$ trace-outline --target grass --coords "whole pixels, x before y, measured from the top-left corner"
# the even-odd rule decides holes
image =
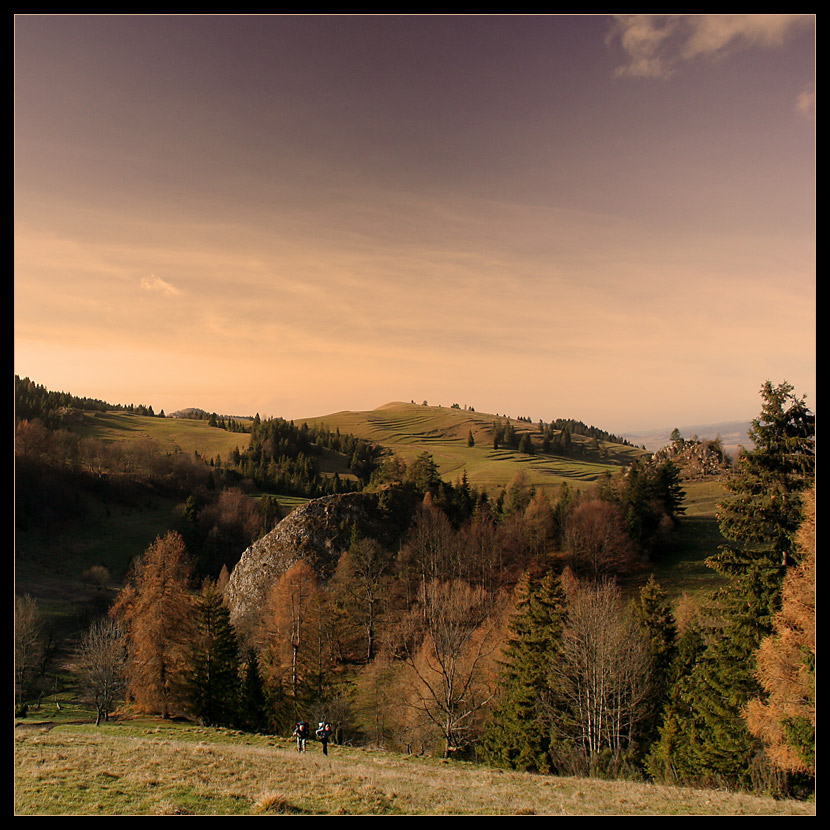
[[[327,758],[314,743],[306,754],[298,755],[289,739],[145,719],[105,724],[97,728],[89,724],[29,725],[15,729],[15,815],[815,815],[815,805],[722,791],[682,789],[635,782],[563,778],[502,771],[473,764],[331,745]]]
[[[593,482],[606,472],[615,473],[643,452],[637,448],[616,444],[602,444],[607,457],[566,458],[523,454],[507,449],[493,450],[491,430],[495,421],[506,422],[506,417],[446,407],[399,403],[391,403],[370,411],[334,413],[323,417],[304,419],[309,425],[320,425],[375,442],[391,449],[408,463],[425,451],[432,455],[444,479],[453,482],[461,477],[465,471],[471,484],[494,493],[503,487],[508,487],[518,474],[523,476],[527,484],[546,489],[557,488],[564,480],[577,486]],[[527,432],[538,437],[538,426],[511,419],[517,433]],[[572,436],[574,444],[588,444],[581,436]],[[467,446],[470,432],[474,439],[474,447]]]
[[[655,564],[654,571],[655,578],[669,595],[676,597],[683,593],[693,597],[713,591],[722,585],[726,579],[705,565],[706,559],[715,554],[725,541],[720,532],[716,516],[716,505],[727,496],[723,482],[716,480],[684,482],[686,514],[680,519],[677,535],[669,551]]]
[[[170,451],[195,452],[206,458],[214,458],[217,454],[226,458],[234,448],[244,449],[248,446],[249,433],[235,433],[209,426],[207,420],[164,418],[144,416],[121,412],[87,413],[83,425],[73,426],[73,431],[84,437],[93,437],[106,441],[152,439]]]

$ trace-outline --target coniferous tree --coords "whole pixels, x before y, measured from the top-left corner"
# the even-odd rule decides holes
[[[258,655],[254,648],[250,647],[247,653],[240,692],[239,721],[241,727],[251,732],[260,732],[265,728],[267,721],[267,698],[265,686],[260,670]]]
[[[668,760],[684,781],[723,781],[734,786],[752,787],[756,774],[765,772],[762,742],[749,732],[741,711],[750,700],[764,696],[755,674],[755,655],[762,639],[771,633],[773,618],[779,607],[782,582],[787,565],[798,558],[794,537],[799,521],[803,491],[811,484],[814,468],[814,419],[801,398],[796,398],[789,383],[774,386],[767,381],[762,388],[763,406],[749,433],[755,449],[741,453],[737,471],[727,485],[732,497],[719,508],[720,532],[731,543],[707,561],[709,565],[730,580],[716,596],[722,622],[689,678],[688,718],[680,725]]]
[[[230,618],[230,613],[217,586],[207,579],[196,607],[197,631],[191,654],[191,669],[189,681],[189,695],[194,714],[206,725],[230,726],[237,721],[239,706],[240,680],[240,664],[238,643]]]
[[[643,587],[634,608],[636,620],[647,637],[651,659],[651,699],[648,711],[641,730],[640,752],[646,752],[652,743],[657,739],[663,706],[668,695],[670,671],[675,656],[677,644],[677,627],[665,592],[651,575],[648,581]]]
[[[645,764],[647,772],[656,780],[668,783],[674,783],[690,776],[694,767],[686,749],[694,743],[684,736],[684,731],[693,727],[693,693],[692,674],[705,650],[704,636],[700,627],[696,622],[689,625],[678,638],[674,657],[670,666],[667,678],[667,697],[662,715],[658,738],[652,746]]]
[[[548,693],[551,662],[554,660],[561,635],[564,610],[564,596],[557,576],[549,573],[539,580],[526,573],[517,589],[516,612],[510,623],[511,635],[506,647],[500,682],[500,693],[483,739],[482,747],[486,759],[495,766],[546,773],[551,771],[550,750],[551,736],[544,699]]]

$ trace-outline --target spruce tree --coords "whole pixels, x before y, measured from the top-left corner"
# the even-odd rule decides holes
[[[250,732],[260,732],[266,727],[267,717],[267,698],[265,686],[259,667],[259,659],[256,651],[252,646],[247,653],[240,694],[239,721],[240,726]]]
[[[706,562],[730,581],[715,595],[722,622],[691,674],[688,693],[689,713],[678,733],[671,761],[686,781],[723,781],[732,786],[752,787],[754,774],[763,764],[763,745],[748,731],[742,712],[748,701],[764,695],[756,676],[756,652],[762,639],[771,633],[774,616],[780,604],[781,585],[787,566],[798,559],[794,538],[800,519],[803,490],[811,484],[814,470],[814,419],[801,398],[796,398],[789,383],[774,386],[768,382],[762,387],[763,409],[749,433],[755,448],[741,453],[737,471],[726,487],[733,496],[719,507],[720,532],[730,543]]]
[[[562,630],[565,598],[557,576],[551,573],[537,580],[526,573],[519,585],[515,616],[511,621],[511,636],[507,644],[500,685],[500,698],[493,712],[483,740],[484,755],[490,763],[501,767],[546,773],[551,771],[550,750],[550,729],[546,722],[544,699],[547,695],[551,662],[555,657]]]
[[[667,694],[658,737],[652,746],[645,764],[647,772],[656,780],[668,783],[673,783],[691,776],[693,765],[685,749],[694,742],[684,731],[693,729],[691,696],[693,692],[691,677],[695,667],[705,651],[705,643],[700,626],[695,623],[687,627],[677,641],[675,652],[667,676]]]
[[[197,607],[197,633],[191,653],[191,670],[189,678],[189,696],[194,714],[206,725],[230,726],[236,723],[239,709],[240,677],[240,663],[237,639],[231,622],[229,610],[215,584],[206,580]]]
[[[634,613],[640,628],[647,636],[652,667],[650,711],[642,727],[642,737],[640,741],[640,751],[644,752],[657,739],[663,706],[668,694],[670,673],[677,646],[677,626],[665,593],[652,575],[640,591],[639,599],[634,606]]]

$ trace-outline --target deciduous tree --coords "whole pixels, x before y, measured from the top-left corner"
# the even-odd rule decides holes
[[[111,609],[111,614],[121,625],[126,636],[128,693],[138,711],[159,714],[166,718],[187,707],[186,688],[188,657],[194,634],[194,599],[190,591],[192,565],[181,536],[173,531],[154,541],[134,566],[133,573]]]
[[[42,672],[47,649],[47,639],[43,619],[37,602],[29,595],[15,597],[15,688],[16,702],[20,705],[31,690],[33,682]]]
[[[84,634],[78,647],[76,661],[76,671],[81,698],[92,703],[96,709],[96,727],[103,720],[107,720],[124,693],[125,685],[124,670],[127,656],[125,639],[117,622],[109,617],[96,619]]]
[[[632,541],[626,532],[622,509],[618,504],[600,499],[581,501],[572,511],[568,518],[565,531],[565,541],[569,554],[569,563],[576,574],[584,578],[598,580],[631,572],[637,565],[638,557]]]
[[[557,660],[552,662],[552,685],[556,693],[552,701],[554,729],[560,741],[553,759],[558,766],[571,765],[570,772],[588,774],[597,771],[617,771],[638,741],[642,725],[647,716],[651,681],[651,658],[647,640],[623,601],[619,588],[610,581],[580,581],[573,579],[564,582],[567,596],[567,613]]]
[[[762,641],[757,654],[757,677],[765,693],[765,698],[755,698],[748,703],[745,714],[750,730],[763,741],[770,759],[778,768],[788,772],[815,775],[815,746],[816,712],[815,688],[816,618],[815,488],[804,496],[804,519],[797,536],[800,564],[786,575],[782,590],[782,606],[774,621],[773,633]]]
[[[445,757],[469,744],[476,736],[476,716],[493,697],[494,689],[488,682],[487,661],[496,649],[496,621],[492,596],[462,580],[444,582],[435,580],[423,586],[419,601],[404,621],[400,640],[403,657],[410,671],[411,687],[414,693],[413,707],[426,716],[442,739]]]

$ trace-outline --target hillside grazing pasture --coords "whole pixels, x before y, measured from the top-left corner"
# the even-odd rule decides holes
[[[289,738],[255,735],[145,718],[95,726],[87,724],[17,726],[15,737],[15,815],[598,815],[815,815],[815,805],[724,791],[683,789],[636,782],[565,778],[504,771],[463,762],[399,755],[383,751],[330,746],[328,757],[312,742],[306,754],[298,754]]]
[[[82,423],[73,426],[71,430],[84,437],[92,437],[106,441],[135,440],[143,438],[156,441],[163,449],[188,453],[198,452],[204,458],[210,459],[220,455],[224,460],[235,447],[242,451],[249,445],[249,433],[235,433],[209,426],[206,420],[151,417],[122,412],[86,412]]]
[[[506,448],[493,449],[492,427],[495,422],[506,423],[507,417],[442,406],[429,406],[394,402],[369,411],[355,412],[346,411],[298,421],[352,434],[391,449],[408,463],[424,452],[431,453],[443,479],[453,483],[466,472],[471,485],[493,493],[508,486],[520,475],[527,485],[555,491],[566,479],[571,485],[588,485],[606,473],[616,474],[624,466],[643,453],[638,448],[602,442],[605,459],[587,451],[588,439],[577,435],[572,436],[573,446],[586,448],[583,455],[568,457],[536,454],[528,455]],[[514,419],[510,420],[518,435],[528,432],[538,447],[541,442],[538,425]],[[468,436],[471,431],[475,442],[473,447],[468,446]]]

